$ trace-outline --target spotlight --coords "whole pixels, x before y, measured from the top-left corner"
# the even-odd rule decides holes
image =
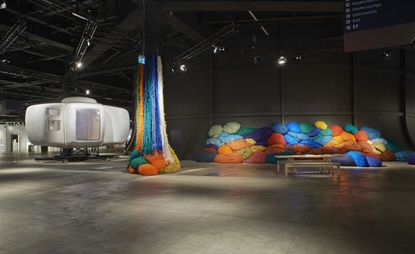
[[[176,71],[176,67],[174,66],[172,66],[171,69],[170,69],[172,73],[175,73]]]
[[[258,64],[259,63],[261,59],[260,56],[256,55],[253,56],[253,61],[254,65]]]
[[[179,66],[179,70],[182,72],[186,72],[187,70],[187,66],[184,64],[180,64]]]
[[[213,53],[216,54],[220,51],[219,47],[215,45],[212,45],[213,49]]]
[[[386,60],[390,60],[391,58],[392,53],[391,52],[390,50],[386,50],[382,53],[381,57]]]
[[[88,95],[90,95],[90,90],[88,88],[86,91],[85,89],[85,94]]]
[[[88,47],[91,45],[90,41],[91,40],[87,39],[87,43]]]
[[[3,60],[2,58],[0,62],[2,63],[9,64],[10,62],[10,60],[9,60],[5,58]]]
[[[76,68],[78,69],[82,68],[83,65],[81,61],[77,61],[79,62],[76,62]]]
[[[212,45],[213,49],[213,53],[215,54],[222,53],[228,50],[227,49],[225,46],[221,45],[217,46],[219,45]]]
[[[300,54],[296,54],[295,56],[295,60],[299,60],[298,61],[303,59],[303,56]]]
[[[6,9],[7,7],[6,1],[4,0],[0,2],[2,2],[0,5],[0,9]]]
[[[278,65],[285,65],[287,62],[287,58],[284,56],[280,56],[278,60],[277,61]]]

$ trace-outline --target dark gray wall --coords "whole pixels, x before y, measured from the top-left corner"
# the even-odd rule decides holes
[[[348,54],[338,51],[311,50],[304,53],[304,60],[297,62],[291,58],[286,66],[280,67],[273,65],[273,61],[280,52],[274,51],[258,52],[262,59],[261,63],[254,66],[249,53],[243,53],[237,48],[232,48],[226,54],[213,56],[209,53],[199,56],[188,63],[189,71],[185,74],[172,74],[166,70],[165,81],[166,111],[170,137],[180,156],[185,159],[192,159],[206,140],[210,124],[223,124],[229,121],[239,121],[246,127],[257,127],[268,126],[275,121],[288,121],[293,120],[311,122],[322,119],[331,124],[355,123],[359,126],[368,125],[382,130],[383,136],[395,140],[405,147],[412,147],[411,137],[415,141],[415,50],[393,50],[391,61],[380,58],[382,50],[377,50]]]

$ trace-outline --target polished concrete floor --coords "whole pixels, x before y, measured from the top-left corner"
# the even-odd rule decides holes
[[[137,253],[251,253],[317,254],[330,253],[415,253],[415,169],[403,163],[391,163],[381,169],[343,169],[340,178],[308,172],[294,177],[287,177],[273,174],[271,165],[228,165],[200,164],[188,161],[184,161],[184,170],[178,174],[143,177],[125,173],[126,159],[122,158],[107,162],[93,161],[80,163],[36,162],[23,156],[0,155],[0,253],[72,253],[118,253],[122,254]]]

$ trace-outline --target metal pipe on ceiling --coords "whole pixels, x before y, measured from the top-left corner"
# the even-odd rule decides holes
[[[269,32],[265,29],[265,28],[257,18],[254,13],[250,10],[248,10],[248,12],[250,15],[254,20],[255,21],[259,24],[261,29],[264,33],[266,36],[270,36]]]

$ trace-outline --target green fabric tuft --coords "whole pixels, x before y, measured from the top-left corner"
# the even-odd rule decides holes
[[[305,123],[300,123],[300,126],[301,132],[306,134],[311,132],[314,128],[311,124]]]
[[[255,129],[256,128],[241,128],[234,134],[237,135],[241,136],[248,135],[254,133]]]
[[[140,165],[147,164],[148,164],[148,161],[146,160],[142,157],[137,157],[139,158],[136,158],[132,160],[131,159],[130,165],[132,168],[137,169]]]

